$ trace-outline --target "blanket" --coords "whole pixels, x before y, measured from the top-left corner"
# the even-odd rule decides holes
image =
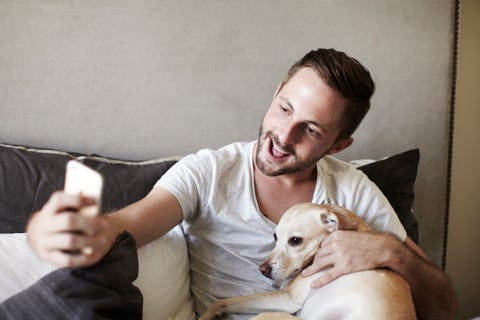
[[[86,268],[65,268],[59,269],[47,275],[26,289],[11,297],[0,304],[0,318],[5,319],[136,319],[142,319],[142,307],[143,299],[140,290],[132,284],[138,275],[138,265],[136,245],[135,241],[131,235],[125,232],[119,236],[115,245],[109,253],[96,265]]]

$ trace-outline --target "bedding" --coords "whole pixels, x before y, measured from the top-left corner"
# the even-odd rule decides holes
[[[133,238],[125,232],[112,250],[99,265],[89,268],[58,269],[41,261],[33,255],[26,243],[24,231],[29,215],[43,206],[53,191],[62,189],[66,164],[71,159],[76,159],[99,171],[105,177],[105,188],[102,198],[102,212],[110,212],[134,202],[145,196],[156,182],[179,158],[172,158],[134,162],[77,153],[4,144],[0,144],[0,234],[0,246],[2,261],[0,270],[0,317],[25,319],[33,309],[36,315],[45,313],[48,319],[75,318],[71,315],[84,315],[77,318],[118,318],[122,315],[132,318],[180,320],[194,319],[193,305],[189,289],[189,275],[187,250],[181,227],[177,226],[163,237],[136,250]],[[380,160],[358,161],[352,162],[378,185],[392,205],[411,238],[418,243],[418,225],[411,209],[414,198],[414,187],[419,159],[419,149],[413,149]],[[122,280],[117,279],[123,273]]]

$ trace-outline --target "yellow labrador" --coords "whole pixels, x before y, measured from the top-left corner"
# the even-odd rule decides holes
[[[331,319],[416,319],[415,311],[409,285],[401,276],[394,272],[384,269],[369,270],[345,275],[318,289],[312,289],[311,284],[322,272],[306,277],[297,274],[311,263],[323,239],[330,233],[336,230],[345,230],[370,231],[371,229],[364,221],[347,209],[335,205],[303,203],[294,206],[285,212],[275,230],[277,241],[275,247],[267,259],[260,267],[260,271],[269,278],[276,280],[286,280],[296,275],[294,279],[280,290],[224,299],[215,302],[199,320],[213,319],[225,313],[237,313],[256,314],[265,312],[253,318],[257,320],[274,319],[295,319],[290,315],[300,310],[309,296],[314,292],[316,301],[313,312],[306,317],[313,320]]]

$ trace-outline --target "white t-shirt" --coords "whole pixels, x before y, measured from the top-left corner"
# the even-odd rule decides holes
[[[261,274],[258,268],[274,247],[274,229],[276,225],[260,212],[255,194],[253,170],[253,153],[255,142],[234,143],[217,150],[202,150],[195,154],[185,157],[171,168],[155,185],[169,190],[181,205],[184,219],[182,223],[188,246],[191,277],[191,287],[197,313],[202,314],[216,299],[267,291],[276,289],[278,285]],[[406,237],[406,232],[388,201],[377,187],[361,172],[348,163],[326,156],[317,163],[317,180],[312,203],[334,203],[345,207],[358,214],[375,230],[393,233],[403,241]],[[245,319],[250,316],[230,315],[226,319]]]

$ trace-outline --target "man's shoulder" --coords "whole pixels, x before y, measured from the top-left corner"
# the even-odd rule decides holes
[[[251,158],[250,156],[253,149],[253,142],[235,142],[222,147],[218,149],[210,149],[208,148],[202,149],[195,153],[187,156],[182,159],[182,163],[192,165],[196,167],[199,166],[205,166],[209,167],[213,166],[217,170],[223,167],[230,167],[236,163],[242,163]]]
[[[337,171],[347,171],[345,172],[354,171],[359,171],[355,168],[356,167],[348,162],[344,161],[332,156],[327,155],[318,161],[318,166],[319,166],[328,170]]]
[[[254,142],[250,141],[251,142],[236,142],[226,145],[222,147],[215,151],[221,154],[231,154],[235,155],[244,154],[250,150],[253,146]]]
[[[204,149],[200,150],[195,154],[199,157],[207,157],[218,161],[222,161],[235,160],[241,158],[250,154],[253,146],[253,142],[235,142],[224,146],[218,149]]]
[[[354,165],[348,162],[339,159],[332,156],[325,156],[317,163],[318,173],[323,174],[331,175],[335,176],[335,180],[344,179],[361,179],[366,176],[362,171],[358,170]]]

